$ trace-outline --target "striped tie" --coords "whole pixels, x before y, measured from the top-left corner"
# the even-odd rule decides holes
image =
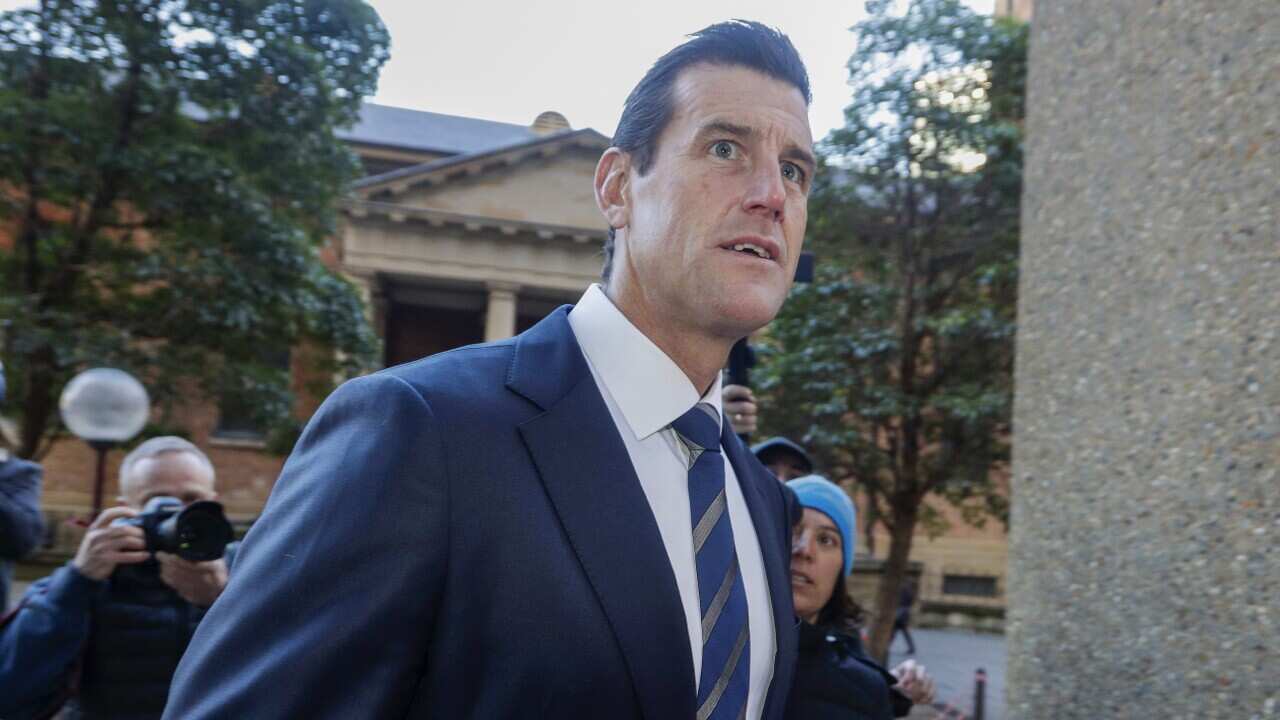
[[[688,477],[702,632],[702,660],[697,699],[697,720],[738,720],[745,717],[749,684],[749,650],[747,598],[739,569],[732,527],[727,509],[723,458],[720,451],[720,433],[718,413],[713,406],[701,403],[675,421],[672,426],[690,450],[692,461]]]

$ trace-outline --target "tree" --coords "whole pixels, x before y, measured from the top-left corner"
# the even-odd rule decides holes
[[[373,92],[389,38],[374,10],[360,0],[41,0],[37,8],[0,14],[0,317],[8,326],[2,355],[10,374],[12,407],[22,424],[20,455],[39,458],[57,436],[56,397],[70,374],[89,365],[110,364],[137,372],[163,409],[196,389],[205,399],[227,398],[269,423],[287,418],[291,404],[286,370],[275,359],[295,343],[328,350],[316,376],[355,372],[371,361],[376,344],[355,288],[319,262],[320,249],[334,231],[337,201],[358,166],[351,152],[334,137],[334,129],[355,122],[361,98]]]
[[[768,430],[801,438],[834,478],[851,478],[867,497],[872,522],[883,522],[891,537],[871,635],[873,654],[885,657],[915,531],[922,522],[937,529],[941,518],[925,500],[938,494],[959,505],[973,523],[992,515],[1007,519],[1007,496],[996,487],[992,474],[1007,465],[1011,408],[1021,162],[1020,146],[1026,42],[1026,27],[977,15],[956,0],[913,0],[902,14],[885,1],[868,2],[869,17],[853,28],[858,47],[849,64],[853,101],[846,111],[846,123],[821,144],[825,166],[811,198],[808,241],[821,261],[815,283],[796,287],[761,349],[761,390]]]

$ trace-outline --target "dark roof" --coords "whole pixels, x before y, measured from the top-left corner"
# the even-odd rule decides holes
[[[336,134],[341,139],[354,142],[452,154],[472,154],[527,141],[540,137],[528,126],[367,103],[361,109],[359,121],[350,129],[339,130]]]

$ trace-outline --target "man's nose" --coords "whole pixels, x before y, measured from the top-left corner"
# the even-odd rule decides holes
[[[776,163],[769,163],[763,166],[757,166],[752,173],[747,193],[744,199],[744,209],[749,213],[763,215],[780,224],[784,218],[786,191],[780,169]]]

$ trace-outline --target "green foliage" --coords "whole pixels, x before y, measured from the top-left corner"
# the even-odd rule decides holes
[[[849,62],[853,101],[846,111],[846,124],[820,144],[825,163],[811,196],[808,244],[820,263],[813,285],[797,285],[762,348],[761,388],[767,434],[785,434],[805,443],[832,477],[852,477],[871,495],[876,516],[887,525],[922,522],[933,533],[946,525],[925,499],[934,492],[959,503],[972,523],[991,515],[1007,519],[1007,498],[992,485],[991,472],[1008,463],[1016,305],[1022,104],[1026,44],[1026,27],[977,15],[955,0],[915,0],[904,13],[894,13],[888,2],[868,2],[869,18],[854,28],[858,49]]]
[[[287,456],[291,454],[304,428],[304,422],[291,418],[271,428],[267,434],[266,445],[266,451],[272,454],[280,456]]]
[[[23,455],[39,454],[56,428],[55,397],[72,373],[89,365],[113,365],[136,372],[161,406],[188,401],[192,378],[205,398],[232,397],[257,410],[266,423],[283,421],[291,409],[287,373],[263,358],[303,341],[331,350],[332,366],[315,368],[316,373],[353,373],[371,363],[376,345],[355,288],[321,264],[318,250],[335,229],[337,201],[357,169],[355,158],[333,133],[356,120],[360,99],[372,92],[387,51],[388,35],[372,8],[358,0],[43,0],[37,9],[0,14],[0,225],[13,243],[0,249],[0,315],[9,325],[3,352],[12,385],[12,408],[23,422]]]

